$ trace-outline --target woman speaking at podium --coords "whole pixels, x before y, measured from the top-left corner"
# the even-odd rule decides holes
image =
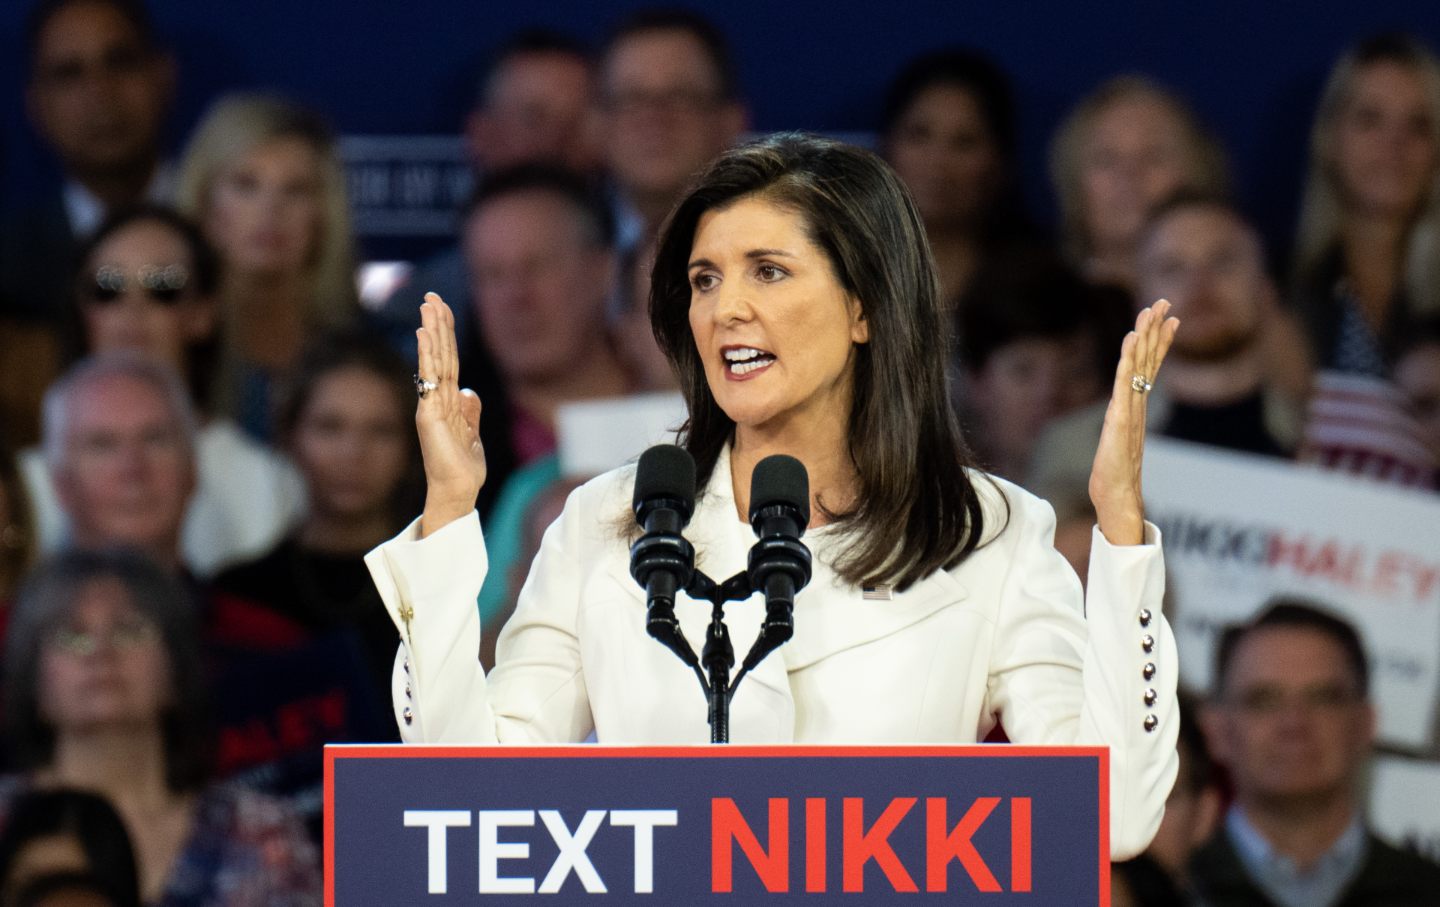
[[[754,537],[746,520],[752,470],[768,454],[789,453],[808,467],[813,518],[802,539],[814,554],[814,578],[795,599],[794,638],[752,671],[731,702],[730,731],[735,743],[885,744],[974,743],[1000,722],[1015,744],[1109,746],[1112,850],[1118,858],[1143,850],[1157,826],[1177,769],[1176,648],[1160,609],[1165,579],[1157,529],[1144,520],[1140,484],[1146,396],[1178,326],[1163,301],[1143,311],[1124,342],[1089,488],[1098,516],[1087,594],[1053,543],[1054,513],[1041,499],[972,467],[947,395],[946,338],[931,257],[920,218],[896,175],[873,153],[825,139],[788,134],[738,148],[717,159],[672,214],[659,242],[649,303],[654,332],[681,379],[690,415],[679,441],[696,459],[699,494],[686,536],[712,576],[741,570]],[[607,473],[576,490],[543,540],[488,677],[478,662],[481,630],[474,601],[488,566],[474,501],[487,476],[478,431],[482,403],[459,386],[452,313],[432,294],[421,307],[417,420],[428,491],[422,518],[366,558],[402,639],[392,681],[397,719],[405,741],[462,743],[519,742],[698,743],[708,740],[705,704],[689,668],[646,634],[645,592],[628,574],[634,466]],[[754,595],[726,611],[736,647],[743,652],[760,627],[764,604]],[[703,639],[710,608],[682,600],[675,610],[688,639]]]

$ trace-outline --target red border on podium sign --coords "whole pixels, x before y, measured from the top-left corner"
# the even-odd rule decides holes
[[[768,758],[802,756],[812,758],[869,756],[912,757],[976,756],[1010,758],[1070,756],[1097,757],[1099,769],[1099,904],[1110,905],[1110,828],[1109,755],[1108,747],[1074,746],[1041,747],[1006,744],[857,746],[815,745],[630,745],[575,744],[531,745],[357,744],[329,745],[324,748],[324,907],[336,907],[334,895],[334,763],[338,758],[401,759],[417,758],[442,759],[527,758],[543,759],[628,758]]]

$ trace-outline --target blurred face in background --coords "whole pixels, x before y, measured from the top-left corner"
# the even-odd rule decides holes
[[[116,579],[101,579],[85,584],[66,618],[44,639],[39,666],[39,714],[59,732],[80,733],[101,728],[128,727],[140,729],[157,722],[170,700],[170,666],[159,626],[134,606],[125,587]]]
[[[1102,390],[1093,365],[1096,360],[1093,336],[1079,330],[1074,335],[1054,337],[1035,336],[1018,338],[997,348],[979,368],[969,370],[968,404],[981,423],[977,444],[996,459],[995,467],[1027,463],[1033,448],[1045,425],[1053,418],[1097,398]]]
[[[410,421],[393,390],[393,380],[359,366],[347,366],[328,372],[317,381],[296,423],[290,443],[290,453],[306,480],[311,510],[331,518],[364,519],[388,511],[408,467]]]
[[[85,873],[93,870],[80,838],[67,834],[54,834],[30,839],[14,854],[6,877],[0,881],[0,897],[3,903],[14,903],[14,898],[29,884],[45,876],[64,873]],[[50,907],[51,902],[48,898],[41,902],[41,907]],[[107,905],[102,900],[99,907],[113,907],[113,900]],[[83,907],[88,907],[91,902],[77,901]],[[63,907],[66,901],[56,901]]]
[[[936,84],[921,92],[897,120],[885,148],[887,158],[911,193],[927,225],[934,227],[967,227],[975,225],[984,215],[1005,173],[1000,151],[974,95],[960,85]]]
[[[466,127],[472,156],[483,169],[491,172],[528,161],[547,161],[567,166],[580,172],[588,172],[598,165],[598,150],[593,119],[593,75],[589,63],[581,57],[556,51],[519,54],[505,62],[490,80],[482,107],[473,113]]]
[[[48,890],[39,901],[26,902],[35,907],[114,907],[116,902],[111,896],[96,889],[88,883],[77,883],[73,885],[68,884],[55,890]]]
[[[1386,217],[1412,217],[1428,200],[1437,176],[1436,113],[1431,107],[1420,72],[1396,63],[1380,62],[1361,68],[1335,122],[1333,171],[1343,200],[1358,213]]]
[[[1353,796],[1360,770],[1373,742],[1374,716],[1341,646],[1322,631],[1300,627],[1265,627],[1250,632],[1235,650],[1217,702],[1206,721],[1207,736],[1216,759],[1229,768],[1239,802],[1275,806]]]
[[[115,375],[91,381],[71,393],[60,462],[51,466],[56,489],[77,543],[88,546],[131,545],[161,558],[174,558],[188,499],[195,485],[192,452],[182,423],[159,389],[146,380],[126,375]]]
[[[101,176],[154,166],[159,154],[161,130],[173,90],[173,66],[170,60],[147,45],[129,20],[112,6],[99,0],[75,0],[52,15],[39,34],[27,98],[30,117],[40,135],[58,154],[66,168],[82,178],[91,175]]]
[[[1086,230],[1092,249],[1132,248],[1151,208],[1187,183],[1190,165],[1184,125],[1174,110],[1159,99],[1141,94],[1121,97],[1098,112],[1081,147],[1081,191]]]
[[[608,343],[605,333],[605,305],[613,286],[615,267],[613,254],[591,236],[583,215],[563,196],[544,190],[524,190],[492,198],[470,215],[463,234],[464,253],[485,338],[506,380],[522,383],[551,381],[589,358],[597,346]]]
[[[213,300],[200,296],[190,249],[184,238],[159,220],[136,220],[114,232],[97,247],[79,275],[79,307],[84,325],[88,351],[95,353],[127,351],[164,364],[181,373],[185,372],[187,348],[214,335],[218,321]]]
[[[1137,306],[1165,298],[1173,304],[1172,314],[1184,323],[1183,337],[1178,333],[1171,353],[1178,359],[1202,362],[1222,362],[1256,345],[1263,316],[1276,299],[1276,291],[1267,274],[1259,241],[1252,229],[1223,208],[1195,205],[1176,209],[1151,227],[1142,244],[1139,257]]]
[[[635,33],[618,41],[604,62],[602,107],[607,161],[616,180],[625,191],[645,205],[661,199],[666,208],[678,197],[693,176],[736,140],[746,123],[742,105],[724,97],[721,81],[701,40],[681,29],[658,29]]]
[[[323,221],[323,183],[321,158],[315,148],[301,138],[281,137],[261,143],[240,156],[215,176],[204,216],[204,228],[228,270],[263,278],[290,277],[303,273],[311,265],[319,245],[319,235]]]

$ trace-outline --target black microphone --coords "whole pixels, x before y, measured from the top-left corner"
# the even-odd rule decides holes
[[[760,460],[752,475],[749,518],[758,540],[750,550],[747,572],[753,588],[763,592],[766,600],[766,616],[760,632],[742,665],[748,671],[793,635],[793,611],[795,594],[810,581],[812,570],[810,550],[799,540],[810,518],[810,500],[807,471],[799,460],[785,455],[773,455]]]
[[[681,533],[693,514],[696,482],[696,467],[688,451],[673,445],[659,445],[644,451],[638,462],[633,497],[633,507],[636,519],[645,532],[631,547],[631,575],[646,591],[648,633],[670,649],[688,665],[697,667],[699,660],[684,637],[674,611],[676,593],[688,585],[694,572],[694,549]]]

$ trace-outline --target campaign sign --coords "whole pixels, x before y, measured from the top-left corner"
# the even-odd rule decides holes
[[[847,747],[618,747],[612,746],[450,747],[410,746],[327,746],[325,854],[327,905],[526,904],[540,895],[562,895],[561,903],[682,904],[829,903],[820,894],[869,905],[962,902],[1035,907],[1108,904],[1108,755],[1104,748],[988,746]]]
[[[1440,498],[1358,477],[1166,439],[1147,439],[1144,490],[1147,514],[1162,530],[1169,596],[1166,607],[1179,647],[1182,682],[1198,690],[1210,689],[1214,645],[1227,625],[1247,619],[1275,595],[1299,596],[1337,611],[1358,627],[1372,664],[1372,695],[1379,708],[1378,737],[1388,745],[1419,752],[1431,744],[1433,719],[1440,708],[1440,560],[1436,547],[1436,527],[1440,527]]]

